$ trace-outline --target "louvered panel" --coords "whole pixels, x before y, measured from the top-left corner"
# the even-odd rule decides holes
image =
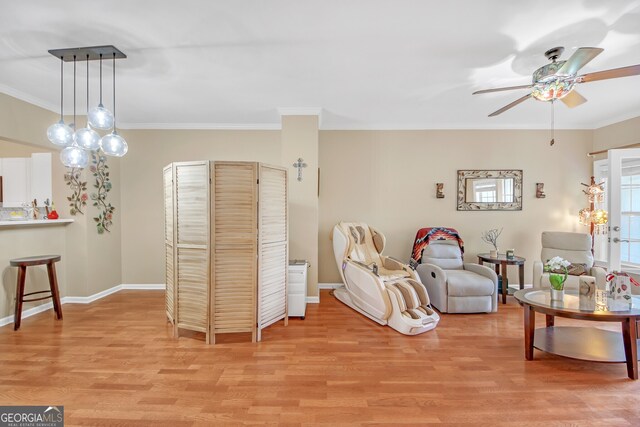
[[[261,222],[260,227],[261,239],[261,243],[266,244],[274,242],[286,240],[286,210],[287,206],[286,191],[286,173],[284,170],[263,166],[262,165],[260,179],[260,212]]]
[[[287,238],[287,179],[286,170],[265,165],[260,165],[259,198],[259,234],[260,238],[258,268],[258,340],[261,336],[261,329],[279,320],[284,318],[286,323],[287,307],[286,309],[287,297],[286,293],[287,285],[288,247]]]
[[[172,323],[174,320],[174,307],[175,301],[174,297],[175,293],[174,280],[174,250],[173,246],[169,244],[165,244],[165,251],[166,273],[165,279],[166,283],[166,310],[168,318]]]
[[[214,228],[213,233],[214,244],[213,253],[213,298],[214,302],[213,317],[213,333],[244,332],[255,332],[256,318],[255,310],[256,296],[257,215],[256,208],[257,199],[256,190],[256,165],[252,163],[228,163],[216,162],[213,167],[214,186],[213,219]]]
[[[169,321],[174,322],[175,317],[174,314],[175,293],[174,280],[174,214],[173,191],[173,167],[170,165],[163,169],[164,208],[164,214],[165,220],[164,225],[165,247],[165,268],[166,298],[165,297],[166,313]]]
[[[208,284],[209,280],[208,271],[209,267],[207,250],[195,248],[177,248],[177,262],[178,266],[177,277],[178,282],[177,293],[177,321],[178,327],[198,331],[206,332],[208,329]]]
[[[208,225],[208,196],[209,188],[208,161],[199,163],[177,164],[176,167],[175,185],[177,209],[177,244],[186,244],[207,245],[209,240]]]
[[[171,165],[163,170],[164,192],[165,223],[165,241],[173,242],[174,219],[173,214],[173,190],[172,169]]]
[[[283,242],[275,244],[262,246],[261,261],[259,273],[260,293],[259,299],[260,303],[260,314],[259,325],[265,325],[270,324],[277,320],[284,318],[286,311],[286,288],[287,258],[286,243]]]

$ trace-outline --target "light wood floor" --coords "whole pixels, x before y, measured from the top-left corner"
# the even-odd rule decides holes
[[[52,311],[23,320],[21,331],[15,333],[10,325],[0,329],[0,404],[65,405],[66,425],[218,425],[227,423],[318,424],[411,424],[547,426],[551,425],[640,426],[640,382],[628,380],[624,364],[598,364],[560,358],[537,351],[533,362],[523,360],[522,311],[510,296],[508,304],[492,315],[444,315],[437,329],[416,337],[405,337],[386,327],[378,326],[322,292],[320,305],[310,304],[306,320],[291,319],[288,328],[279,324],[264,330],[262,343],[253,344],[238,336],[214,346],[206,346],[200,337],[173,339],[163,313],[163,293],[159,291],[123,291],[89,305],[63,305],[64,321],[54,321]],[[574,320],[557,319],[556,325],[577,324]]]

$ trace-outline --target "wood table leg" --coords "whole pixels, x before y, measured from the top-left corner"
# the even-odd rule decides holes
[[[57,281],[57,277],[56,273],[55,264],[51,262],[47,264],[47,269],[49,281],[52,297],[54,309],[58,319],[60,320],[63,319],[62,311]]]
[[[535,312],[530,305],[524,304],[524,334],[525,356],[526,360],[533,360],[534,341],[535,329]]]
[[[622,333],[623,337],[626,360],[628,376],[631,379],[638,380],[638,364],[637,341],[637,325],[635,319],[631,318],[627,318],[622,321]]]
[[[507,299],[508,287],[507,268],[507,264],[508,263],[505,262],[501,263],[502,283],[502,304],[506,304]]]
[[[519,267],[519,289],[524,289],[524,264],[520,264]]]
[[[546,314],[546,327],[553,327],[554,325],[555,316],[551,315]]]
[[[20,328],[21,322],[21,317],[22,311],[24,290],[25,286],[26,274],[26,266],[20,266],[18,271],[16,293],[15,313],[14,318],[14,331],[16,331]]]

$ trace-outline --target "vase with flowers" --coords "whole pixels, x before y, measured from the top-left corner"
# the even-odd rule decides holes
[[[551,300],[563,300],[564,294],[564,284],[567,279],[568,273],[568,268],[571,264],[570,262],[558,256],[556,256],[547,261],[543,270],[549,274],[548,278],[551,286]]]

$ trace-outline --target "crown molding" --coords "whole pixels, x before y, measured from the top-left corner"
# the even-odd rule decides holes
[[[28,94],[24,92],[20,91],[8,86],[0,84],[0,92],[15,98],[22,101],[36,106],[55,113],[60,114],[60,108],[59,104],[53,104]]]
[[[607,120],[600,121],[593,124],[592,130],[596,130],[607,126],[616,124],[627,120],[636,118],[640,116],[640,110],[624,114],[620,116],[614,117]]]
[[[358,131],[408,131],[431,130],[435,131],[466,130],[541,130],[551,131],[549,125],[514,124],[497,126],[490,124],[482,125],[474,124],[470,125],[452,124],[440,124],[436,125],[430,124],[404,124],[400,125],[396,124],[372,123],[359,123],[357,124],[335,125],[324,126],[321,130],[326,131],[347,131],[351,130]],[[587,128],[576,126],[568,126],[560,127],[556,126],[555,131],[568,130],[594,130],[591,128]]]
[[[276,109],[281,116],[291,116],[310,115],[314,115],[321,116],[322,111],[322,107],[280,107]]]
[[[131,130],[281,130],[281,123],[216,123],[122,123],[118,122],[118,129]]]

